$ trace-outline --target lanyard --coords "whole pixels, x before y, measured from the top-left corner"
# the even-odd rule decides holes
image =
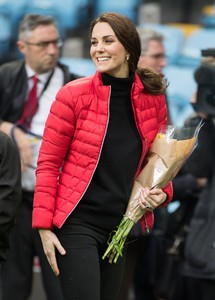
[[[54,71],[54,69],[53,69],[50,74],[41,92],[39,96],[38,95],[38,100],[39,100],[47,88],[50,82],[52,77],[53,77]]]

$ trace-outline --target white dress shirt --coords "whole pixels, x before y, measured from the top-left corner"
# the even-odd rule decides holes
[[[63,71],[58,67],[56,67],[49,83],[45,90],[43,91],[47,81],[51,74],[51,71],[43,74],[39,74],[38,77],[39,80],[37,88],[37,94],[39,98],[39,106],[37,111],[32,120],[30,131],[32,133],[38,135],[42,137],[45,125],[46,120],[50,111],[51,106],[59,89],[63,86],[64,82],[64,78]],[[31,144],[32,152],[33,156],[33,160],[31,165],[26,171],[22,172],[22,186],[24,190],[30,191],[34,190],[36,178],[35,173],[39,151],[42,139],[38,138],[28,133],[28,137]],[[26,69],[29,80],[28,84],[29,86],[29,91],[31,88],[33,83],[31,77],[36,73],[26,64]]]

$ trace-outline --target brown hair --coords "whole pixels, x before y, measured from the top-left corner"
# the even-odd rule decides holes
[[[146,90],[147,91],[153,94],[161,94],[165,93],[167,85],[163,75],[155,73],[154,71],[148,68],[144,68],[140,69],[137,66],[141,52],[141,45],[139,35],[136,27],[130,19],[122,15],[116,13],[106,12],[97,17],[91,24],[90,29],[90,39],[91,37],[94,26],[98,23],[102,23],[103,22],[108,23],[113,30],[116,36],[120,42],[128,52],[130,56],[128,61],[129,65],[129,69],[133,72],[137,72]]]

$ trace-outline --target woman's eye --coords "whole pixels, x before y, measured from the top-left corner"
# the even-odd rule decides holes
[[[97,45],[97,42],[95,41],[91,41],[91,45],[93,46]]]
[[[114,42],[113,40],[106,40],[106,42],[105,40],[106,44],[110,44]]]

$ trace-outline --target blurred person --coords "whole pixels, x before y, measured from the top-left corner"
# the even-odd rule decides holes
[[[214,171],[213,167],[215,138],[214,133],[214,123],[215,109],[213,97],[215,80],[215,60],[202,60],[202,64],[194,73],[194,77],[198,85],[198,90],[192,95],[191,102],[195,111],[186,121],[184,127],[196,127],[201,121],[203,124],[199,134],[197,147],[187,161],[179,173],[173,180],[173,185],[174,189],[173,198],[181,204],[174,212],[170,214],[168,222],[167,237],[169,241],[163,267],[159,273],[160,281],[157,290],[160,298],[170,300],[213,299],[214,291],[213,287],[214,283],[206,275],[204,280],[195,278],[200,278],[214,266],[213,260],[209,262],[207,268],[201,267],[203,262],[208,260],[208,257],[213,257],[209,252],[214,241],[213,226],[213,220],[210,222],[210,215],[213,217],[214,212],[212,199],[214,194]],[[211,224],[207,225],[207,217]]]
[[[126,265],[128,270],[130,271],[125,273],[123,283],[121,289],[119,300],[128,300],[131,289],[135,293],[134,299],[138,300],[143,298],[152,300],[153,299],[156,271],[157,268],[158,242],[157,234],[163,234],[165,223],[164,221],[167,213],[166,208],[163,208],[155,211],[155,223],[152,231],[148,234],[142,234],[138,223],[132,231],[129,245],[128,244]],[[159,74],[162,74],[164,66],[166,68],[167,62],[163,41],[164,41],[164,36],[160,33],[150,29],[137,28],[141,44],[141,54],[139,58],[138,65],[139,68],[143,68],[147,67],[150,68]]]
[[[185,298],[191,300],[210,300],[214,298],[215,292],[215,262],[214,239],[215,217],[215,128],[215,109],[214,96],[215,74],[215,49],[205,50],[204,56],[202,60],[202,64],[197,68],[194,74],[198,87],[196,95],[192,98],[196,114],[194,118],[197,120],[203,119],[203,125],[200,131],[198,141],[198,145],[195,151],[188,161],[186,167],[189,172],[197,178],[207,178],[206,185],[199,197],[192,216],[188,233],[185,242],[185,256],[182,271],[185,281]]]
[[[164,43],[164,41],[165,37],[160,33],[156,31],[150,29],[138,28],[138,32],[140,37],[141,45],[141,53],[138,64],[138,67],[142,68],[144,67],[148,67],[152,68],[155,72],[160,73],[162,73],[167,64],[167,60],[165,52]]]
[[[208,116],[204,118],[204,124],[199,134],[198,142],[198,146],[193,155],[186,165],[188,172],[200,180],[207,179],[205,187],[199,196],[197,203],[193,211],[188,232],[185,241],[185,246],[182,273],[185,285],[183,299],[196,300],[206,300],[213,299],[215,292],[215,277],[214,242],[214,228],[215,224],[214,217],[214,210],[215,212],[214,202],[215,173],[214,158],[215,132],[214,117]],[[198,121],[202,118],[199,114],[194,118]]]
[[[165,37],[163,34],[154,30],[146,28],[142,28],[138,27],[138,32],[140,37],[141,45],[141,53],[138,64],[138,67],[147,67],[152,68],[156,73],[160,74],[164,73],[164,68],[167,66],[168,62],[165,51],[164,43]],[[168,120],[168,124],[172,124],[171,117],[168,106],[168,92],[167,90],[166,100],[167,98]]]
[[[187,296],[184,277],[182,273],[182,268],[184,261],[184,249],[187,233],[189,232],[190,222],[192,218],[195,207],[201,194],[207,183],[207,178],[203,177],[197,177],[193,174],[189,172],[188,166],[189,158],[172,182],[174,192],[172,201],[168,208],[168,214],[166,220],[166,228],[163,241],[163,245],[160,258],[161,256],[156,278],[156,287],[155,291],[156,299],[169,300],[185,300]],[[197,127],[201,118],[192,115],[184,124],[185,127]]]
[[[11,247],[9,251],[7,260],[2,266],[2,300],[26,300],[30,297],[32,285],[32,270],[34,257],[38,255],[42,271],[42,277],[47,299],[52,300],[62,300],[63,298],[58,279],[54,275],[44,254],[40,238],[37,231],[32,230],[32,207],[35,182],[35,173],[37,153],[40,145],[46,118],[48,114],[53,100],[58,90],[67,82],[77,77],[70,73],[66,66],[58,63],[60,51],[61,41],[57,25],[52,17],[33,14],[25,15],[20,24],[17,44],[18,48],[25,58],[23,59],[7,63],[0,66],[0,108],[1,130],[13,139],[19,150],[22,168],[22,205],[18,215],[16,225],[11,236]]]
[[[11,233],[11,231],[15,224],[15,220],[21,203],[21,167],[18,149],[16,147],[11,140],[7,135],[0,131],[0,266],[6,259],[8,250],[10,246],[9,238]],[[1,124],[0,127],[1,130]]]
[[[127,17],[114,13],[104,13],[93,21],[90,28],[90,38],[91,42],[90,53],[97,70],[94,75],[83,79],[79,79],[65,85],[57,94],[46,123],[36,171],[37,178],[34,198],[33,221],[33,227],[38,229],[41,237],[45,253],[55,274],[59,275],[65,299],[94,300],[117,300],[119,291],[125,257],[120,258],[116,264],[112,264],[102,258],[107,246],[109,236],[119,223],[126,209],[134,180],[139,173],[145,157],[161,125],[167,123],[167,111],[165,98],[166,82],[162,76],[148,69],[137,69],[137,65],[140,55],[140,39],[135,26]],[[154,209],[171,201],[172,189],[171,183],[163,189],[143,189],[143,196],[140,200],[140,205],[144,208],[150,205],[150,209],[141,222],[143,231],[152,220]]]

